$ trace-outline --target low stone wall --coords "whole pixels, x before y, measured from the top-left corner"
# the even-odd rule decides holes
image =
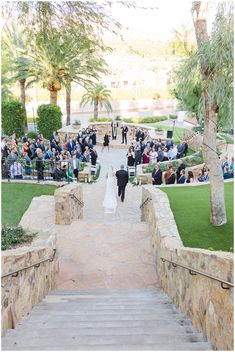
[[[190,275],[189,271],[178,266],[174,267],[166,261],[162,262],[161,257],[178,263],[228,281],[233,282],[233,254],[225,252],[214,252],[208,250],[184,247],[181,241],[175,221],[170,207],[168,198],[166,194],[155,187],[149,186],[143,186],[142,200],[144,201],[148,196],[152,199],[145,204],[142,210],[142,220],[146,221],[150,224],[150,228],[152,236],[152,244],[155,257],[157,274],[161,287],[171,298],[178,307],[191,319],[198,330],[203,333],[207,340],[211,342],[213,347],[218,350],[233,350],[233,289],[222,289],[220,283],[209,278],[199,275]]]
[[[2,279],[2,335],[6,332],[7,329],[15,328],[17,322],[31,310],[34,305],[42,300],[51,290],[55,288],[56,282],[56,278],[58,271],[58,259],[56,254],[54,259],[52,262],[48,261],[41,263],[39,267],[32,267],[21,272],[15,277],[10,276]],[[20,247],[16,249],[2,251],[2,276],[8,273],[36,263],[53,255],[53,249],[56,249],[56,233],[51,233],[43,232],[38,235],[36,240],[28,247]]]
[[[71,224],[73,220],[81,219],[83,214],[82,207],[83,195],[82,188],[82,184],[76,184],[72,183],[67,185],[56,190],[54,194],[55,204],[55,224],[63,225],[67,225]]]

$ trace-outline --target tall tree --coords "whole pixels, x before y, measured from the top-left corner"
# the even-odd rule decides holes
[[[87,93],[84,94],[81,101],[81,106],[86,106],[84,105],[90,104],[94,106],[94,121],[96,121],[98,117],[98,112],[100,107],[101,109],[104,107],[108,113],[112,111],[112,107],[109,100],[110,100],[111,96],[111,91],[107,89],[100,83],[93,86],[95,87],[89,88],[87,89]]]
[[[226,223],[226,214],[224,198],[224,183],[222,171],[219,159],[216,150],[216,137],[219,124],[218,119],[220,108],[223,108],[225,99],[223,88],[232,90],[232,81],[233,43],[233,19],[231,9],[226,15],[224,6],[221,4],[215,23],[216,23],[210,39],[207,30],[207,25],[206,14],[207,2],[194,1],[192,5],[192,12],[198,48],[198,54],[200,65],[200,70],[202,78],[202,91],[203,109],[204,125],[203,148],[203,154],[204,160],[210,170],[210,199],[211,207],[210,220],[213,225],[220,226]],[[223,79],[225,79],[227,87],[224,86]],[[229,39],[227,41],[227,30]],[[227,71],[227,74],[223,74]]]

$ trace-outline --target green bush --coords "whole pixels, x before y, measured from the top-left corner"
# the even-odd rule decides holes
[[[62,113],[60,107],[56,105],[48,104],[44,104],[39,106],[37,111],[38,117],[38,123],[37,125],[39,133],[42,134],[45,138],[49,139],[52,133],[62,127],[62,124],[61,119]]]
[[[77,119],[74,121],[74,125],[81,125],[81,123],[79,119]]]
[[[170,113],[169,118],[174,120],[177,119],[177,115],[171,115]]]
[[[24,122],[26,118],[26,114],[25,110],[20,102],[16,100],[11,100],[13,101],[3,102],[2,105],[2,128],[5,134],[9,136],[13,134],[15,132],[17,137],[21,137],[24,133]]]
[[[201,134],[205,133],[204,132],[204,128],[201,126],[195,126],[191,129],[193,130],[191,131],[198,132]]]
[[[36,235],[36,233],[29,233],[25,231],[22,227],[15,227],[3,226],[2,229],[2,237],[1,248],[2,250],[6,250],[11,248],[18,244],[31,242]]]
[[[28,134],[27,132],[28,138],[33,139],[37,139],[38,134],[37,133],[33,131],[29,131]]]
[[[90,118],[89,121],[90,122],[112,122],[113,120],[114,119],[110,118],[100,117],[102,118],[97,118],[96,121],[94,121],[94,118]]]

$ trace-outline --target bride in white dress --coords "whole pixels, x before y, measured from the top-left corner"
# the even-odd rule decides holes
[[[116,195],[115,184],[116,180],[114,172],[112,167],[109,167],[108,172],[106,186],[105,197],[103,202],[104,212],[105,213],[114,213],[116,212],[117,204],[117,199]]]

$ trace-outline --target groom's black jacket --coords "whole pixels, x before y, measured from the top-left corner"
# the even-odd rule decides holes
[[[121,187],[125,187],[129,180],[128,172],[124,170],[118,170],[116,173],[117,181],[117,185]]]

